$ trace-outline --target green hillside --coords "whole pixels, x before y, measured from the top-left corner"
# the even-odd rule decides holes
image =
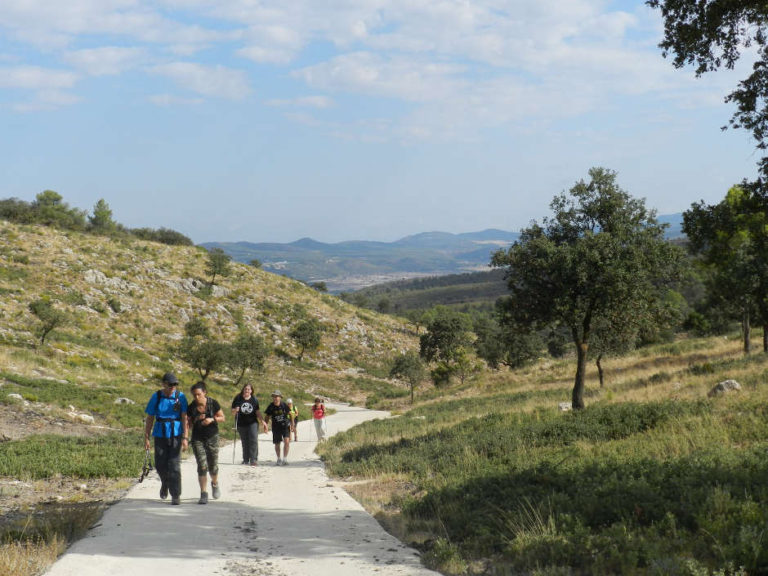
[[[318,393],[342,400],[365,401],[366,393],[355,384],[361,373],[374,380],[385,371],[390,357],[399,350],[415,348],[416,340],[397,319],[360,310],[329,295],[320,294],[301,283],[245,265],[233,264],[234,274],[219,281],[209,294],[205,271],[208,252],[194,247],[169,246],[130,238],[112,238],[0,221],[0,318],[0,334],[4,398],[17,391],[34,399],[48,395],[33,389],[49,379],[59,383],[54,405],[92,412],[98,423],[111,426],[140,426],[142,411],[135,407],[95,409],[119,396],[141,403],[157,385],[157,375],[169,370],[176,371],[188,387],[200,377],[173,352],[190,318],[203,317],[219,340],[232,341],[241,327],[260,334],[274,350],[263,374],[249,376],[262,396],[276,386],[302,399]],[[297,362],[298,348],[288,334],[292,326],[306,317],[318,320],[324,329],[321,347]],[[39,344],[39,320],[30,313],[29,303],[44,297],[57,309],[69,319],[48,336],[44,345]],[[231,373],[214,373],[211,378],[215,390],[226,397],[234,391]],[[76,387],[88,385],[91,396],[79,394]]]
[[[343,299],[356,305],[386,313],[402,314],[412,310],[426,310],[438,305],[457,307],[463,309],[471,308],[490,309],[498,298],[508,294],[507,284],[504,278],[505,271],[501,269],[487,271],[410,279],[379,284],[353,292],[340,294]]]

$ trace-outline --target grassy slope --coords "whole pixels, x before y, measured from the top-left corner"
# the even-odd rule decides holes
[[[398,320],[357,309],[329,295],[322,295],[298,282],[241,264],[233,264],[233,275],[219,280],[213,294],[205,298],[197,289],[205,285],[206,252],[193,247],[175,247],[129,239],[113,239],[34,226],[21,226],[0,221],[0,403],[12,403],[7,394],[18,393],[47,413],[64,418],[71,409],[93,415],[97,424],[121,430],[140,428],[145,401],[159,385],[158,377],[168,369],[178,373],[185,389],[198,379],[197,374],[174,356],[172,349],[183,334],[184,325],[192,316],[204,316],[215,335],[232,340],[240,325],[263,335],[277,353],[270,357],[265,374],[247,376],[262,399],[276,387],[301,402],[318,393],[340,400],[364,402],[368,392],[360,390],[355,381],[363,376],[390,395],[405,393],[405,387],[379,378],[394,353],[417,346],[416,338]],[[295,361],[298,351],[288,334],[293,324],[306,315],[318,319],[326,329],[320,349],[306,354],[302,363]],[[65,312],[71,320],[50,335],[42,347],[35,334],[39,321],[27,310],[30,302],[44,296],[50,297],[56,308]],[[214,374],[209,380],[212,395],[226,402],[238,391],[226,374]],[[12,475],[14,467],[0,465],[0,475]],[[117,397],[129,398],[136,404],[114,404]]]
[[[608,382],[604,389],[588,389],[588,408],[581,413],[559,412],[557,404],[569,399],[574,369],[573,360],[543,362],[525,371],[482,376],[468,386],[422,392],[418,407],[390,421],[369,423],[333,439],[321,450],[333,474],[358,480],[350,488],[394,533],[425,551],[428,562],[445,573],[576,574],[734,574],[742,566],[749,575],[768,572],[768,548],[765,544],[768,515],[768,436],[766,376],[768,357],[758,353],[744,359],[737,339],[689,339],[607,362]],[[706,397],[714,384],[727,378],[739,380],[744,390],[721,398]]]

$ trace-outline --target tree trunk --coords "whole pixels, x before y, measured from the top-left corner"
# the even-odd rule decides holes
[[[577,353],[577,368],[572,396],[572,407],[574,410],[585,408],[583,398],[585,383],[588,347],[588,343],[584,341],[580,341],[576,343]]]
[[[596,359],[596,364],[598,371],[600,387],[602,389],[604,386],[604,371],[601,364],[602,354],[601,352]]]
[[[744,310],[742,318],[742,327],[744,346],[744,354],[749,354],[751,350],[751,333],[750,316],[748,310]]]
[[[763,351],[764,353],[768,353],[768,324],[764,324],[763,327]]]

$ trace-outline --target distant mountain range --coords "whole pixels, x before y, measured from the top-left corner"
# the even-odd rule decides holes
[[[464,233],[428,232],[405,237],[394,242],[350,241],[335,243],[322,243],[306,237],[290,243],[210,242],[201,245],[208,249],[220,248],[238,262],[260,261],[263,269],[309,283],[324,282],[330,292],[352,291],[376,284],[400,279],[463,273],[487,269],[492,253],[501,248],[506,248],[519,239],[520,233],[493,229],[478,232]],[[659,221],[669,224],[668,237],[672,238],[681,235],[682,215],[658,216]]]

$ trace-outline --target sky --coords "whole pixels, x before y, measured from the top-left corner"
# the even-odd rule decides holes
[[[290,242],[307,236],[326,243],[353,240],[394,241],[408,235],[432,231],[459,233],[496,228],[515,232],[550,215],[550,202],[598,166],[616,171],[620,187],[662,215],[682,212],[699,200],[717,204],[732,185],[757,175],[755,143],[745,130],[721,130],[736,109],[723,99],[747,73],[749,53],[735,69],[696,77],[691,69],[676,70],[657,47],[662,35],[661,15],[639,1],[559,0],[1,0],[0,13],[0,197],[31,201],[44,189],[56,190],[70,206],[90,211],[102,197],[110,205],[115,220],[129,227],[172,228],[200,243],[215,241]]]

